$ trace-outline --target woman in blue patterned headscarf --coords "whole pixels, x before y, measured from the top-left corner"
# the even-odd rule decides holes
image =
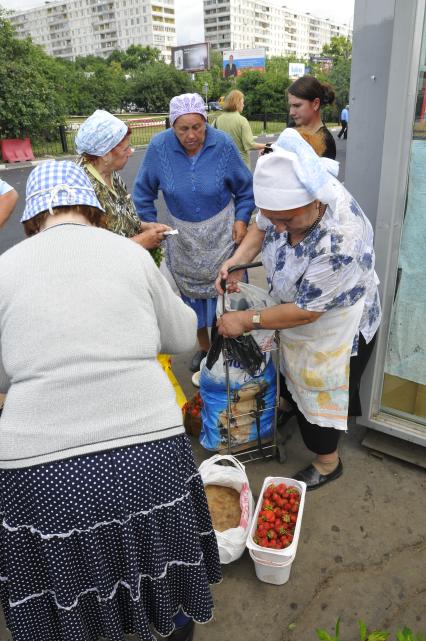
[[[127,124],[105,110],[97,110],[81,124],[75,142],[77,151],[80,155],[79,164],[84,170],[92,184],[94,190],[105,211],[107,227],[111,231],[125,237],[130,238],[145,248],[150,250],[158,266],[161,262],[162,252],[159,246],[164,239],[164,231],[171,230],[168,226],[156,223],[144,223],[138,218],[133,201],[124,181],[118,172],[126,165],[129,158],[133,152],[130,141],[131,130]]]
[[[225,262],[220,272],[220,278],[227,278],[229,266],[252,261],[261,249],[271,295],[278,304],[261,312],[245,311],[225,314],[218,322],[219,332],[226,336],[237,336],[256,327],[281,330],[281,354],[282,394],[294,406],[305,445],[317,455],[312,465],[296,474],[294,478],[305,481],[309,489],[315,489],[340,476],[343,468],[336,448],[342,430],[346,430],[348,415],[360,415],[359,380],[373,348],[375,334],[380,322],[380,305],[374,263],[373,230],[368,220],[355,200],[337,179],[337,163],[331,159],[320,158],[296,130],[286,129],[280,136],[272,153],[259,158],[254,175],[254,193],[259,212],[245,239],[232,258]],[[229,279],[231,288],[236,288],[237,275],[234,271]]]

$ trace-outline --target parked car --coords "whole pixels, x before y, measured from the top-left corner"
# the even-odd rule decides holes
[[[213,102],[208,102],[208,110],[210,111],[214,111],[221,110],[224,108],[216,101],[211,101]]]

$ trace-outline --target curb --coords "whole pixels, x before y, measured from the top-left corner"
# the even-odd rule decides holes
[[[10,169],[16,168],[20,168],[31,167],[36,166],[42,162],[44,162],[41,160],[37,160],[33,161],[29,161],[13,163],[8,163],[0,164],[0,171],[4,170],[6,171]]]
[[[73,155],[71,156],[61,156],[55,157],[53,156],[35,160],[33,161],[28,161],[12,163],[6,163],[0,164],[0,171],[7,171],[13,169],[18,169],[23,168],[34,167],[48,160],[56,160],[59,158],[62,160],[67,160],[77,158],[77,155]]]
[[[18,169],[23,168],[34,167],[48,160],[73,160],[78,158],[78,154],[74,154],[66,156],[64,155],[56,156],[50,156],[42,158],[32,161],[28,161],[13,163],[4,163],[0,164],[0,171],[7,171],[13,169]],[[142,149],[146,149],[148,145],[145,144],[136,146],[134,149],[138,151]]]

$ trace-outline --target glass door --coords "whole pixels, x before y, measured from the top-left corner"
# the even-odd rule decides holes
[[[421,429],[423,425],[426,433],[426,29],[424,25],[417,89],[416,111],[411,144],[408,189],[399,255],[397,280],[386,357],[381,400],[381,412],[416,422]]]

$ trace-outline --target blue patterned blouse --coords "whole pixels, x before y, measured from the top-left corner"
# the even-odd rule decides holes
[[[343,186],[339,184],[338,195],[334,204],[328,206],[318,226],[302,241],[293,247],[289,244],[287,232],[277,233],[274,226],[259,212],[256,221],[259,228],[265,232],[262,251],[262,257],[266,272],[271,295],[282,303],[292,302],[302,309],[319,312],[325,312],[337,307],[351,306],[365,295],[365,303],[359,329],[368,344],[376,333],[381,319],[381,312],[377,276],[374,271],[375,257],[373,243],[374,237],[371,225],[357,202]],[[356,353],[357,340],[356,336],[353,353]]]

